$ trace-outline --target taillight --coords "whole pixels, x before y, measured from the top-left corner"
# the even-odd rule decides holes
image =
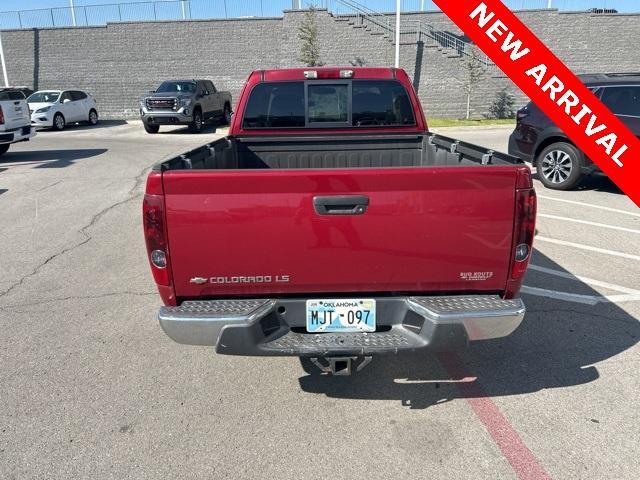
[[[162,193],[161,174],[152,172],[147,179],[147,187],[143,202],[143,224],[148,256],[155,282],[159,285],[167,286],[170,284],[169,263],[169,256],[166,232],[164,205],[164,197]]]
[[[1,106],[0,107],[0,124],[4,124],[5,122],[4,113]]]
[[[530,170],[525,167],[518,170],[516,185],[515,210],[515,219],[513,239],[513,246],[510,270],[510,279],[505,296],[509,298],[515,295],[519,290],[523,278],[527,270],[532,254],[533,241],[535,234],[535,226],[537,206],[537,200],[535,191],[533,188]]]
[[[525,107],[517,111],[516,116],[516,122],[518,125],[519,123],[530,115],[530,113],[527,107]]]
[[[514,248],[511,272],[511,278],[515,280],[522,278],[526,272],[529,263],[535,231],[536,205],[536,194],[534,188],[517,190],[516,195],[516,228],[514,234]]]

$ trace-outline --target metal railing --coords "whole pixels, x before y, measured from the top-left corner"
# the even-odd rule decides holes
[[[478,49],[472,43],[449,32],[438,29],[427,23],[420,20],[406,20],[401,23],[400,34],[402,41],[406,43],[406,36],[411,35],[415,42],[425,42],[447,51],[456,56],[474,58],[489,71],[500,73],[499,69],[489,57]],[[393,14],[377,12],[354,0],[331,0],[334,4],[342,6],[339,10],[346,13],[337,14],[338,18],[348,18],[351,23],[365,27],[371,31],[377,31],[393,39],[395,35],[395,18]]]
[[[448,50],[461,57],[465,57],[474,58],[489,71],[497,74],[502,72],[492,60],[472,43],[464,40],[449,32],[437,29],[427,23],[418,21],[414,23],[417,43],[426,40],[440,48]]]
[[[575,11],[586,10],[593,8],[608,9],[616,9],[626,12],[640,12],[640,2],[637,0],[502,0],[507,7],[513,10],[538,9],[546,9],[550,8],[554,9]],[[401,0],[401,11],[405,12],[428,11],[438,11],[439,7],[431,0]],[[377,11],[392,12],[396,10],[396,0],[364,0],[359,3],[366,3],[368,7]],[[318,6],[320,5],[326,8],[331,4],[333,0],[301,0],[304,5],[312,3]]]
[[[140,1],[132,0],[125,3],[112,3],[66,7],[0,12],[0,28],[6,29],[19,28],[41,28],[104,25],[109,22],[205,19],[282,16],[284,10],[313,6],[327,9],[335,14],[348,14],[355,9],[372,23],[381,22],[380,28],[394,22],[388,19],[390,12],[395,12],[396,0],[362,0],[358,3],[347,0],[156,0]],[[507,6],[514,9],[546,8],[550,5],[555,8],[574,10],[593,8],[620,8],[624,11],[640,11],[640,2],[636,0],[550,0],[504,0]],[[407,12],[439,10],[432,0],[401,0],[401,11]]]

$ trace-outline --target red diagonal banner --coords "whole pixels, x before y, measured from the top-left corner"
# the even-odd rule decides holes
[[[447,16],[493,60],[528,97],[595,163],[640,207],[640,141],[512,12],[499,0],[433,0]]]

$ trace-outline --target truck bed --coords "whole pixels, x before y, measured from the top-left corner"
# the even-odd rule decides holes
[[[295,169],[354,168],[388,168],[442,166],[474,166],[481,165],[512,166],[523,165],[522,159],[440,135],[428,133],[424,135],[395,135],[365,136],[349,135],[329,137],[325,136],[273,137],[226,137],[156,165],[155,169],[161,171],[172,170],[202,170]]]

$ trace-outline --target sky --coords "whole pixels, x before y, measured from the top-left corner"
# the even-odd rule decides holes
[[[553,6],[560,9],[577,10],[598,7],[614,8],[622,12],[640,11],[640,0],[552,0]],[[0,11],[22,10],[69,6],[69,0],[0,0]],[[214,9],[223,2],[227,2],[227,8],[231,11],[238,8],[233,4],[242,4],[246,10],[248,4],[259,4],[261,0],[192,0],[192,4],[198,3],[204,5],[211,3]],[[536,8],[545,7],[548,0],[502,0],[513,8]],[[357,0],[362,3],[377,11],[389,11],[394,9],[395,0]],[[419,10],[424,3],[426,9],[434,9],[431,0],[402,0],[403,8],[407,10]],[[130,3],[132,0],[74,0],[75,5],[79,6],[84,5],[114,3]],[[284,6],[292,5],[290,0],[263,0],[263,13],[268,4],[276,4]],[[315,4],[321,4],[332,0],[316,0]],[[303,0],[306,4],[307,0]]]

